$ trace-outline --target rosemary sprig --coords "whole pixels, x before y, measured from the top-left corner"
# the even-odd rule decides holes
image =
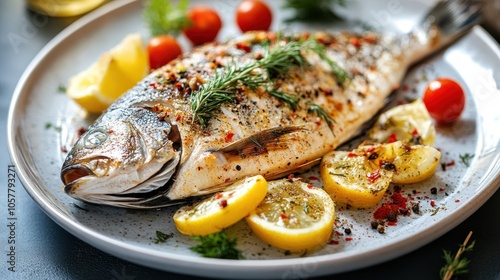
[[[467,153],[459,155],[459,157],[462,163],[467,167],[471,166],[470,165],[470,160],[476,155],[472,154]]]
[[[315,40],[311,40],[310,44],[309,49],[316,53],[320,58],[328,64],[331,69],[332,73],[335,75],[339,83],[341,84],[343,83],[350,78],[349,74],[346,70],[342,68],[336,63],[327,56],[325,52],[325,46],[322,44]]]
[[[269,94],[288,104],[292,109],[292,110],[296,110],[298,103],[300,100],[300,96],[295,94],[290,94],[279,91],[277,88],[268,88],[267,91]]]
[[[329,127],[333,134],[332,123],[335,123],[335,120],[320,106],[316,104],[311,102],[307,102],[308,108],[308,112],[310,113],[314,113],[319,117],[325,120],[327,123]]]
[[[279,45],[271,50],[267,50],[265,55],[262,59],[254,61],[239,68],[234,64],[221,71],[217,72],[212,80],[201,86],[199,90],[190,97],[191,105],[195,120],[199,122],[201,126],[206,126],[214,111],[220,108],[223,104],[231,102],[235,97],[234,93],[242,86],[246,86],[252,90],[256,90],[260,86],[270,81],[266,77],[285,74],[292,67],[301,67],[307,64],[306,58],[302,55],[301,50],[304,46],[304,42],[290,42],[283,45]],[[260,69],[265,73],[258,73],[256,69]]]
[[[143,16],[149,28],[151,35],[155,36],[163,34],[170,34],[176,36],[180,33],[180,31],[191,24],[191,22],[187,16],[187,11],[189,4],[189,0],[179,0],[177,5],[172,4],[170,0],[149,0],[146,4],[143,12]]]
[[[461,255],[466,252],[472,251],[475,244],[474,240],[470,245],[466,246],[472,234],[472,231],[470,231],[466,238],[464,242],[460,247],[458,251],[455,256],[452,256],[450,252],[444,250],[444,256],[443,256],[446,261],[446,265],[441,268],[440,273],[440,278],[444,280],[449,280],[455,275],[459,275],[464,274],[468,272],[467,268],[470,262],[467,258],[461,258]]]

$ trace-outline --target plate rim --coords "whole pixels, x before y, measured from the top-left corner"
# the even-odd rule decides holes
[[[53,50],[75,32],[111,13],[118,13],[125,9],[132,9],[137,5],[141,5],[142,1],[128,0],[110,2],[76,21],[58,34],[35,56],[21,76],[16,86],[10,103],[7,124],[7,139],[9,153],[24,188],[40,207],[53,221],[76,237],[97,248],[121,259],[156,269],[191,275],[206,276],[207,271],[218,277],[234,278],[234,272],[240,272],[237,278],[275,277],[298,265],[303,265],[313,261],[318,267],[312,274],[316,276],[344,272],[381,263],[408,253],[434,240],[462,222],[471,215],[480,207],[496,192],[500,185],[500,175],[493,179],[489,187],[479,193],[460,207],[439,221],[439,227],[429,227],[425,233],[421,232],[405,238],[398,243],[381,246],[367,252],[360,253],[355,251],[341,252],[338,257],[332,254],[299,258],[255,260],[227,260],[213,259],[194,256],[180,255],[175,253],[154,251],[107,236],[92,229],[67,216],[51,204],[44,200],[37,188],[33,187],[25,171],[17,168],[23,166],[16,149],[15,144],[16,128],[20,126],[19,122],[15,118],[16,109],[20,106],[20,100],[30,79],[36,72],[40,64]],[[477,26],[472,29],[470,33],[479,37],[484,44],[495,53],[500,61],[500,47],[482,27]],[[194,265],[200,266],[199,270],[188,269]],[[330,267],[332,260],[337,264],[335,268]],[[256,272],[255,268],[261,269]],[[246,274],[241,272],[250,272]]]

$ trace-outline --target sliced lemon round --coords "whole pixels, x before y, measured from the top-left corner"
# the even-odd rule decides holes
[[[246,217],[247,222],[255,234],[264,241],[273,246],[282,249],[293,251],[300,251],[313,248],[327,243],[332,235],[335,214],[334,203],[326,192],[322,189],[297,180],[292,182],[286,179],[270,181],[267,194],[259,206]]]
[[[440,151],[430,146],[418,145],[411,146],[401,146],[399,155],[394,159],[392,163],[395,167],[395,171],[392,180],[393,183],[406,184],[416,183],[425,180],[433,175],[440,161],[441,155]]]
[[[392,142],[398,140],[402,140],[408,142],[408,144],[420,144],[433,146],[435,139],[435,128],[428,112],[422,100],[418,99],[411,103],[397,106],[380,115],[380,116],[374,126],[369,130],[368,137],[372,140],[381,143]]]
[[[363,146],[350,152],[346,151],[334,151],[324,156],[320,165],[320,175],[326,192],[329,193],[333,200],[337,203],[350,206],[357,208],[368,208],[374,206],[381,200],[392,180],[394,170],[391,162],[395,157],[394,144],[386,145],[377,145]]]
[[[148,62],[146,53],[139,34],[133,34],[124,38],[121,43],[111,50],[105,53],[94,63],[89,68],[70,78],[67,88],[67,95],[86,110],[93,113],[100,113],[126,91],[131,88],[147,74],[148,70]]]
[[[266,195],[268,183],[260,174],[256,176],[247,178],[236,182],[223,191],[216,194],[191,206],[185,206],[176,211],[173,218],[178,231],[184,234],[189,235],[202,236],[218,232],[234,224],[243,218],[256,208]]]

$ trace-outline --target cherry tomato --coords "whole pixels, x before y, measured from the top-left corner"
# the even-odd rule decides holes
[[[271,24],[272,20],[272,13],[269,7],[264,3],[258,0],[244,0],[237,6],[236,15],[236,20],[239,27],[242,32],[254,30],[268,30]]]
[[[199,45],[204,43],[213,41],[216,37],[218,33],[222,26],[222,22],[217,12],[212,9],[208,7],[198,5],[191,8],[188,12],[188,17],[191,21],[191,26],[187,27],[183,31],[187,38],[195,45]]]
[[[166,64],[170,61],[176,58],[182,54],[182,50],[176,39],[172,36],[168,35],[160,35],[153,38],[148,42],[147,49],[149,56],[150,69],[155,69],[160,67]]]
[[[465,95],[463,89],[458,83],[451,79],[445,78],[439,78],[432,81],[428,84],[424,93],[423,100],[424,103],[431,116],[439,123],[449,123],[453,122],[459,118],[465,106]]]

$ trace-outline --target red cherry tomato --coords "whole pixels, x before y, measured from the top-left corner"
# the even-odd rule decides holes
[[[272,13],[270,8],[264,3],[260,1],[256,0],[244,0],[237,6],[236,15],[236,20],[238,25],[242,32],[254,30],[268,30],[271,24],[272,20]]]
[[[147,46],[147,49],[149,56],[150,69],[155,69],[160,67],[166,64],[170,61],[176,58],[182,54],[182,50],[175,38],[169,35],[160,35],[155,37],[150,40]]]
[[[191,26],[187,27],[183,31],[186,36],[194,45],[198,45],[209,42],[213,41],[216,37],[218,33],[222,26],[222,22],[217,12],[212,9],[208,7],[202,6],[193,6],[188,12],[188,17],[191,21]]]
[[[431,116],[439,123],[449,123],[453,122],[459,118],[465,106],[465,95],[463,90],[459,84],[453,80],[446,78],[439,78],[432,81],[427,85],[423,98],[424,103]]]

